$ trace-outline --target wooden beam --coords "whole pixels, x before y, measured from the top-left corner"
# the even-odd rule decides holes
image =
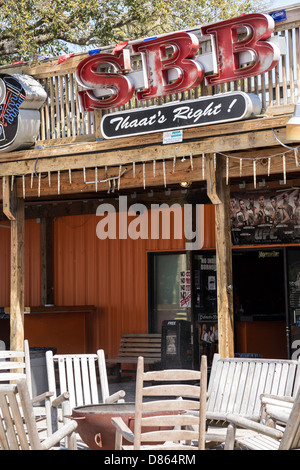
[[[54,293],[53,264],[53,218],[48,217],[44,217],[40,219],[41,227],[41,301],[42,305],[48,305],[54,303]]]
[[[216,180],[216,162],[217,164],[216,155],[214,154],[206,154],[205,159],[206,163],[207,181],[207,194],[213,204],[221,204],[222,200],[220,198],[220,180]]]
[[[137,144],[138,139],[130,140],[131,146],[123,139],[123,147],[109,141],[91,142],[83,144],[48,147],[44,149],[15,152],[1,155],[0,164],[0,172],[1,176],[12,175],[25,175],[61,171],[65,171],[86,168],[126,165],[134,162],[139,163],[167,159],[172,160],[175,156],[179,158],[186,157],[192,154],[194,156],[214,152],[233,152],[264,147],[272,147],[277,144],[272,129],[262,129],[242,132],[238,134],[222,134],[214,136],[199,138],[189,142],[185,141],[179,144],[162,145],[161,143],[147,144],[143,143]],[[285,128],[280,128],[277,133],[278,138],[285,143]],[[279,152],[284,152],[281,146]]]
[[[215,206],[216,259],[217,271],[217,288],[218,322],[219,350],[221,357],[234,357],[233,300],[232,265],[231,230],[230,227],[230,187],[226,183],[225,179],[226,163],[224,157],[220,156],[216,161],[215,172],[213,158],[207,158],[207,162],[211,169],[207,173],[207,187],[211,187],[210,191],[211,199]]]
[[[125,171],[120,180],[119,191],[118,188],[118,181],[116,180],[117,185],[113,194],[113,182],[111,179],[110,195],[117,195],[124,190],[128,190],[139,187],[146,191],[150,188],[159,186],[161,187],[178,184],[178,189],[181,181],[202,181],[202,158],[194,159],[192,169],[190,159],[186,158],[184,162],[177,158],[175,170],[173,168],[173,160],[166,160],[164,166],[162,162],[157,162],[154,173],[153,166],[153,162],[146,163],[145,167],[140,163],[135,165],[135,175],[133,172],[133,165],[122,166],[122,172]],[[106,196],[109,189],[109,181],[98,183],[96,188],[95,178],[95,169],[86,169],[85,173],[86,177],[86,183],[84,180],[84,172],[82,168],[80,170],[71,172],[71,182],[70,184],[69,172],[60,172],[59,177],[57,172],[51,173],[51,185],[49,187],[48,178],[41,178],[40,183],[38,177],[34,177],[31,186],[31,176],[25,177],[25,197],[37,199],[48,196],[55,196],[65,194],[76,194],[93,193],[101,198],[101,192],[105,192]],[[107,169],[107,176],[104,168],[97,168],[97,179],[100,181],[113,177],[118,178],[119,172],[119,167],[116,167]],[[22,198],[24,189],[22,178],[16,178],[16,182],[18,187],[18,196]]]
[[[16,191],[11,190],[11,177],[5,177],[2,179],[3,201],[3,211],[6,216],[9,220],[14,220],[16,219],[17,207],[17,202]]]
[[[24,208],[24,200],[16,197],[17,203],[16,216],[15,220],[11,220],[11,285],[10,308],[10,348],[14,350],[23,350],[24,346],[24,251],[25,237]],[[12,192],[16,193],[16,188],[14,188]]]

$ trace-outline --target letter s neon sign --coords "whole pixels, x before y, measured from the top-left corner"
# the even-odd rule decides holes
[[[121,106],[132,98],[134,91],[134,86],[128,78],[120,73],[126,71],[130,70],[130,54],[129,50],[123,50],[113,54],[97,54],[84,59],[78,66],[76,70],[76,77],[77,81],[84,89],[79,94],[80,104],[85,111],[91,111],[95,109],[104,109]],[[97,95],[97,88],[109,89],[110,93],[107,99]],[[114,72],[101,72],[100,65],[107,64],[114,68]]]

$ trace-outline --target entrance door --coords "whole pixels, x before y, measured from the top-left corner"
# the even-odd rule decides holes
[[[287,266],[288,288],[288,322],[290,354],[291,359],[297,359],[300,355],[300,249],[288,249],[287,254]]]
[[[185,253],[170,253],[166,254],[151,254],[149,260],[150,275],[149,304],[149,332],[154,333],[161,333],[162,329],[162,322],[166,320],[184,320],[191,321],[191,286],[190,269],[188,269],[188,259]]]

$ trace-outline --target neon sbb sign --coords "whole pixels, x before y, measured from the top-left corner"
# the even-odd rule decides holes
[[[84,111],[91,111],[95,109],[105,109],[122,106],[132,98],[135,91],[138,100],[145,100],[186,91],[195,87],[205,80],[207,85],[213,85],[259,75],[267,72],[277,65],[280,57],[280,49],[276,44],[271,42],[270,37],[274,29],[274,20],[268,14],[257,14],[246,15],[201,27],[201,36],[210,36],[212,44],[212,53],[208,64],[206,54],[196,56],[199,46],[199,40],[194,33],[185,31],[177,32],[132,44],[133,53],[139,54],[143,65],[140,72],[132,71],[131,66],[129,49],[122,47],[116,47],[113,53],[101,53],[87,58],[80,62],[76,71],[76,79],[83,89],[79,93],[80,102]],[[112,68],[112,72],[103,71],[104,66]]]

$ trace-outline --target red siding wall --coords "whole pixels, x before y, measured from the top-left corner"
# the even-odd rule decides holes
[[[171,238],[171,240],[130,240],[100,240],[96,234],[96,228],[100,218],[93,214],[89,215],[68,216],[55,219],[54,224],[54,304],[60,306],[83,305],[95,305],[96,312],[93,328],[94,339],[92,349],[103,348],[109,357],[114,356],[117,352],[121,333],[130,333],[146,332],[148,327],[147,258],[147,252],[160,251],[185,250],[184,241]],[[35,220],[30,220],[26,222],[25,257],[25,306],[36,306],[40,305],[40,266],[41,262],[40,251],[40,224]],[[0,227],[0,272],[1,276],[0,289],[0,306],[8,306],[10,302],[9,285],[9,274],[10,230]],[[214,232],[214,208],[210,205],[205,207],[205,249],[214,248],[215,241]],[[72,334],[72,326],[69,333]]]

